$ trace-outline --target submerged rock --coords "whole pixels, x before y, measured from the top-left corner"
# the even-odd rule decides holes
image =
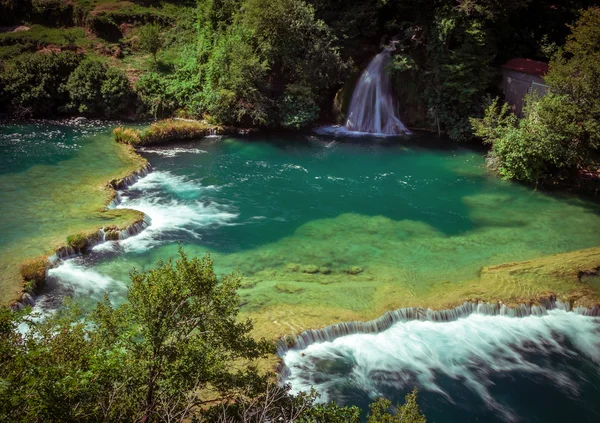
[[[319,267],[315,265],[307,265],[302,267],[302,271],[303,273],[314,274],[319,272]]]
[[[293,272],[296,272],[300,270],[300,265],[295,263],[289,263],[285,266],[285,270]]]
[[[345,272],[351,275],[357,275],[363,272],[364,270],[362,267],[358,266],[351,266],[351,267],[345,270]]]
[[[331,274],[331,269],[327,267],[320,267],[319,270],[320,273],[326,275]]]

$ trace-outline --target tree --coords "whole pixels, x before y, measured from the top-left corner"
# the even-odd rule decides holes
[[[81,56],[71,52],[56,54],[35,54],[25,55],[12,63],[6,65],[0,76],[0,86],[4,86],[0,102],[8,106],[10,111],[19,117],[34,117],[57,114],[64,111],[64,107],[69,98],[66,86],[69,76],[82,60]]]
[[[492,146],[490,156],[495,167],[504,178],[518,180],[530,183],[546,183],[577,178],[580,170],[585,170],[598,165],[600,146],[600,8],[593,8],[583,12],[566,44],[553,58],[546,80],[550,87],[550,93],[542,98],[531,96],[527,97],[523,120],[510,115],[508,106],[500,106],[496,99],[486,111],[483,119],[470,119],[476,134]]]
[[[71,101],[69,106],[73,110],[86,115],[109,117],[115,116],[127,106],[131,91],[127,77],[117,68],[109,67],[103,62],[93,59],[86,59],[70,74],[66,87]]]
[[[180,248],[180,258],[174,263],[168,261],[147,272],[133,271],[126,304],[115,308],[107,298],[90,315],[82,317],[81,311],[71,303],[43,322],[33,321],[25,315],[1,309],[0,317],[0,421],[127,421],[138,422],[181,421],[191,416],[202,402],[201,392],[209,387],[216,400],[225,398],[237,389],[263,380],[251,364],[252,360],[274,351],[273,343],[264,340],[256,341],[248,335],[252,325],[250,321],[238,321],[239,301],[236,291],[240,283],[240,276],[236,274],[224,276],[220,281],[215,274],[209,257],[189,259]],[[30,329],[22,336],[18,327],[26,323]]]
[[[157,54],[162,47],[162,42],[161,29],[159,25],[155,24],[148,24],[139,29],[139,40],[141,49],[146,52],[151,54],[153,56],[154,64],[157,65]]]
[[[368,417],[367,423],[426,423],[426,417],[422,414],[417,402],[417,388],[414,388],[412,392],[407,394],[405,398],[405,404],[398,408],[397,413],[390,413],[391,401],[382,398],[377,400],[370,405],[371,413]]]

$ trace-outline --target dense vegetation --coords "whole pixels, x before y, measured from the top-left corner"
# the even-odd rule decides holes
[[[189,117],[220,125],[299,129],[322,120],[343,120],[356,77],[381,46],[394,41],[397,47],[389,68],[402,120],[410,126],[446,132],[453,140],[471,140],[475,134],[493,145],[493,160],[502,176],[533,183],[570,177],[580,169],[596,164],[598,114],[586,99],[597,98],[597,40],[591,28],[565,42],[581,11],[596,3],[589,0],[575,0],[562,4],[546,0],[520,0],[506,3],[493,0],[174,0],[167,2],[148,0],[126,1],[108,0],[3,0],[0,4],[2,25],[26,24],[30,30],[0,33],[0,111],[18,117],[76,115],[107,118]],[[517,56],[553,62],[548,80],[553,95],[540,101],[531,99],[524,121],[507,119],[495,134],[471,124],[470,119],[483,118],[488,98],[498,96],[501,64]],[[533,124],[539,131],[538,119],[546,119],[544,140],[532,143]],[[592,8],[582,20],[592,20],[598,9]],[[574,39],[588,38],[587,47]],[[585,134],[572,132],[585,126]]]
[[[23,312],[14,312],[5,307],[0,309],[0,421],[21,422],[173,422],[177,421],[220,422],[262,422],[267,421],[306,422],[360,422],[358,408],[316,403],[316,393],[289,395],[289,388],[272,383],[270,375],[261,375],[253,364],[257,359],[274,352],[274,343],[264,340],[257,341],[250,336],[252,324],[239,318],[239,298],[236,292],[240,284],[240,275],[233,274],[217,279],[209,257],[189,259],[180,248],[180,258],[175,262],[158,263],[157,267],[146,272],[133,271],[126,302],[117,307],[106,298],[88,315],[72,304],[67,304],[56,313],[39,320]],[[425,422],[416,402],[416,391],[407,396],[407,402],[394,414],[388,401],[380,400],[373,404],[369,422]]]
[[[564,46],[557,51],[552,60],[550,70],[545,79],[550,87],[550,93],[541,98],[530,97],[527,102],[524,119],[517,118],[506,104],[502,105],[496,98],[486,111],[483,120],[472,119],[476,134],[492,145],[491,158],[502,177],[533,183],[571,179],[581,173],[593,177],[600,157],[600,8],[584,11]]]
[[[29,31],[4,33],[0,38],[0,55],[6,59],[2,79],[5,110],[19,114],[42,115],[80,112],[82,95],[65,81],[73,71],[73,56],[93,57],[108,63],[113,73],[106,76],[90,69],[78,71],[78,79],[102,86],[105,91],[124,93],[106,112],[101,88],[85,94],[84,107],[91,116],[123,115],[126,105],[131,117],[145,115],[206,117],[217,123],[298,128],[311,123],[330,112],[334,94],[345,82],[349,92],[357,73],[383,44],[395,39],[400,47],[391,68],[404,119],[415,125],[446,129],[454,139],[466,139],[472,136],[468,118],[481,112],[483,94],[497,86],[499,65],[515,55],[545,59],[557,45],[562,45],[568,32],[565,24],[573,22],[578,9],[588,4],[583,0],[570,2],[568,7],[542,0],[503,3],[492,0],[425,0],[352,1],[324,0],[223,0],[155,2],[104,1],[99,3],[82,0],[67,2],[59,0],[4,0],[0,5],[4,25],[26,23],[32,27]],[[45,81],[36,70],[43,66],[61,68],[55,85]],[[53,101],[41,111],[26,94],[32,88]],[[130,83],[123,85],[124,74]],[[14,82],[18,75],[24,81]]]

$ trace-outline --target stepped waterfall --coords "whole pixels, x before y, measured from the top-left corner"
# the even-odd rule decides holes
[[[391,80],[386,68],[391,58],[391,52],[395,49],[393,45],[384,47],[383,51],[375,56],[361,75],[355,88],[347,114],[348,118],[345,126],[347,130],[355,132],[370,133],[386,135],[395,135],[410,134],[410,132],[397,116],[391,92]]]

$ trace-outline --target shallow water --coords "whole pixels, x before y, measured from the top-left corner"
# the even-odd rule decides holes
[[[318,135],[275,137],[249,140],[217,137],[163,148],[155,147],[140,150],[155,170],[122,193],[119,207],[141,210],[151,218],[150,228],[135,237],[99,245],[88,256],[72,259],[51,270],[47,289],[37,304],[42,311],[58,307],[65,295],[74,296],[78,302],[91,307],[107,291],[116,302],[123,301],[131,268],[147,269],[159,259],[176,256],[179,241],[190,256],[211,252],[218,272],[241,271],[245,284],[240,291],[243,312],[256,320],[256,334],[272,337],[346,320],[370,320],[390,309],[406,306],[440,306],[470,298],[528,298],[557,290],[567,292],[573,286],[536,273],[517,274],[511,279],[485,279],[484,266],[527,260],[599,245],[600,219],[597,205],[572,196],[552,196],[486,175],[482,153],[459,146],[440,146],[429,136],[416,134],[409,139],[352,138]],[[581,320],[582,316],[554,313],[539,320],[472,317],[438,326],[423,321],[396,325],[384,334],[343,337],[329,346],[311,346],[310,354],[291,364],[304,373],[291,379],[298,390],[310,380],[329,398],[366,405],[374,395],[383,394],[399,401],[413,385],[419,385],[424,408],[431,421],[511,420],[520,415],[524,421],[557,421],[573,415],[582,420],[596,420],[599,395],[597,320]],[[82,172],[77,161],[60,161],[64,171]],[[554,401],[567,403],[559,412],[548,411]],[[34,197],[21,204],[36,209]],[[585,282],[597,286],[593,278]]]
[[[122,213],[99,213],[106,204],[107,191],[101,190],[111,178],[126,174],[135,168],[137,159],[131,159],[123,152],[124,148],[111,141],[110,134],[112,127],[106,123],[84,120],[71,120],[60,122],[39,121],[34,123],[0,125],[0,302],[7,302],[16,296],[19,263],[26,259],[53,252],[51,246],[64,242],[66,236],[84,230],[92,230],[103,225],[124,223]]]
[[[141,210],[151,218],[150,229],[120,243],[110,243],[99,246],[94,254],[71,264],[104,275],[124,284],[132,267],[146,269],[159,259],[176,255],[177,242],[181,242],[190,254],[212,253],[219,272],[240,271],[246,278],[248,288],[241,291],[245,311],[254,312],[272,307],[291,306],[324,306],[358,312],[395,307],[394,299],[424,298],[478,278],[482,267],[596,246],[600,237],[600,220],[597,205],[573,197],[557,198],[486,175],[482,154],[461,147],[439,148],[426,136],[389,140],[366,138],[348,140],[317,136],[259,139],[213,138],[166,148],[155,147],[140,151],[154,166],[154,171],[122,193],[122,203],[117,207]],[[496,295],[531,295],[532,285],[493,286]],[[353,267],[363,271],[355,275],[346,273]],[[54,274],[67,271],[59,268]]]

